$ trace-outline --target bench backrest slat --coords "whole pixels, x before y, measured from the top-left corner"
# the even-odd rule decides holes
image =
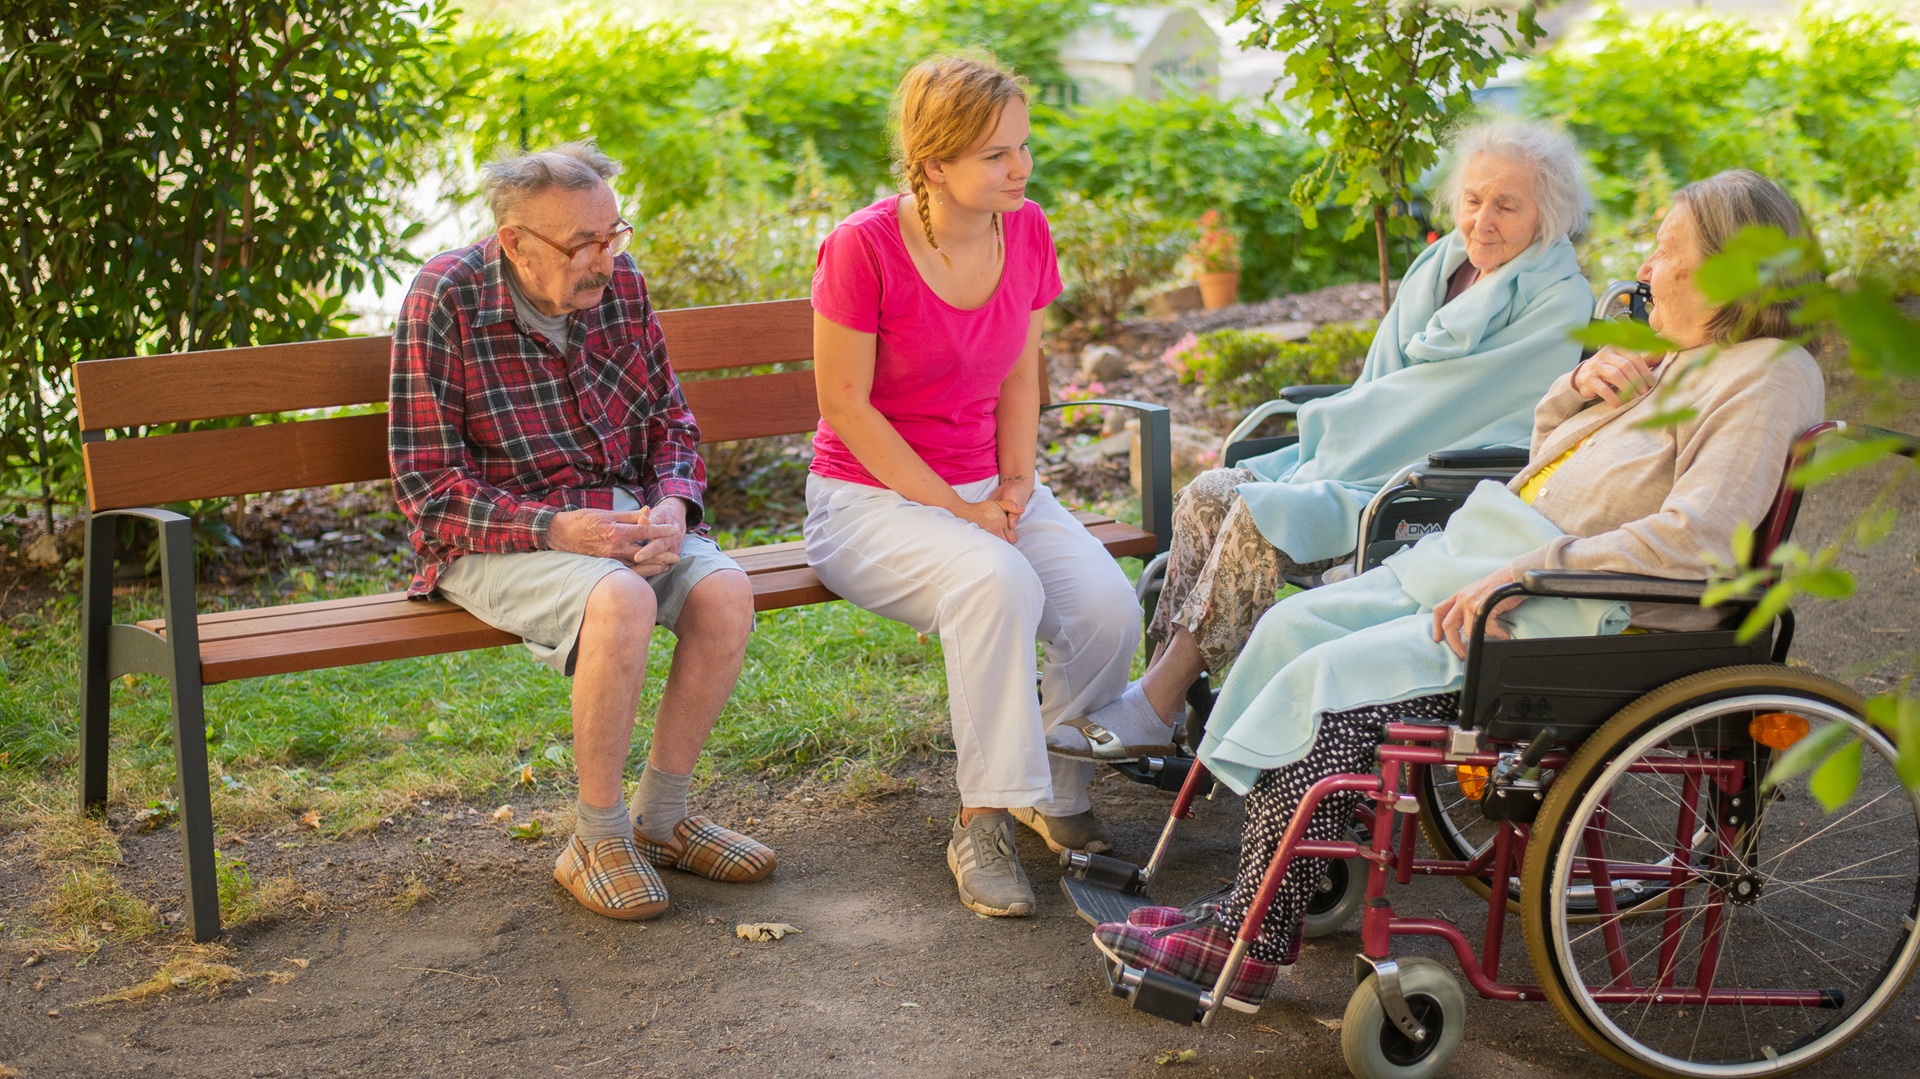
[[[194,432],[158,437],[98,441],[83,445],[90,509],[101,510],[382,479],[389,477],[385,412],[354,416]]]
[[[796,299],[660,311],[658,315],[674,370],[681,373],[811,360],[813,319],[810,299]]]
[[[388,395],[391,337],[365,337],[163,355],[84,361],[74,367],[81,431],[88,432],[386,402]],[[228,429],[88,441],[83,448],[90,507],[100,510],[387,478],[385,414],[259,424]],[[689,373],[810,361],[812,349],[811,302],[799,299],[661,311],[659,316],[675,370]],[[683,387],[707,443],[812,431],[818,419],[811,370],[688,380]]]
[[[820,417],[812,370],[761,375],[689,381],[682,384],[683,393],[696,418],[702,442],[719,442],[813,431]]]
[[[86,431],[384,402],[388,396],[391,338],[385,335],[290,344],[89,361],[74,365],[80,428]]]

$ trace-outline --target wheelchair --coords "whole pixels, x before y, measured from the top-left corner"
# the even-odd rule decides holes
[[[1432,532],[1439,531],[1481,480],[1510,480],[1528,462],[1526,447],[1486,447],[1436,451],[1422,465],[1409,465],[1396,474],[1362,510],[1357,533],[1360,538],[1351,562],[1337,568],[1350,575],[1364,572]],[[1303,403],[1342,392],[1346,384],[1286,387],[1277,399],[1253,408],[1224,439],[1220,460],[1226,468],[1297,442],[1297,433],[1261,436],[1257,433],[1277,419],[1293,416]],[[1166,757],[1147,757],[1111,766],[1132,780],[1176,792],[1184,782],[1191,759],[1189,752]],[[1645,322],[1651,295],[1646,285],[1635,280],[1611,283],[1596,303],[1594,317],[1603,320],[1625,318]],[[1147,622],[1151,623],[1164,583],[1169,554],[1163,552],[1145,564],[1136,589]],[[1189,712],[1181,740],[1189,749],[1197,743],[1213,698],[1204,676],[1188,693]],[[1434,842],[1446,841],[1464,851],[1482,829],[1471,823],[1458,829],[1442,828]],[[1315,588],[1322,580],[1315,577],[1288,576],[1289,585]],[[1448,800],[1451,792],[1443,790],[1433,793],[1435,803]]]
[[[1473,623],[1459,711],[1441,724],[1387,723],[1375,773],[1330,775],[1308,791],[1280,843],[1219,980],[1208,986],[1113,963],[1105,970],[1110,990],[1139,1010],[1185,1024],[1212,1022],[1293,857],[1329,858],[1330,872],[1309,915],[1325,933],[1363,908],[1355,988],[1340,1030],[1344,1058],[1358,1079],[1424,1079],[1439,1073],[1461,1040],[1466,998],[1457,979],[1438,961],[1393,956],[1393,939],[1426,935],[1446,942],[1472,990],[1488,1000],[1546,1000],[1580,1037],[1611,1062],[1648,1077],[1777,1076],[1821,1059],[1867,1028],[1899,994],[1920,962],[1920,797],[1899,781],[1894,740],[1866,718],[1864,701],[1845,685],[1786,663],[1794,632],[1790,609],[1750,640],[1728,629],[1533,640],[1487,639],[1487,614],[1501,598],[1528,596],[1697,605],[1707,583],[1589,572],[1535,571],[1497,591]],[[1089,921],[1124,920],[1164,862],[1178,821],[1190,817],[1209,776],[1194,764],[1147,866],[1069,852],[1062,887]],[[1452,921],[1398,915],[1387,892],[1421,874],[1480,881],[1488,900],[1480,954]],[[1860,789],[1831,815],[1811,792],[1816,774],[1774,775],[1782,751],[1810,739],[1860,756]],[[1339,843],[1302,839],[1314,807],[1336,790],[1365,794],[1354,836]],[[1469,802],[1487,838],[1435,844],[1433,859],[1416,852],[1415,829],[1437,815],[1454,822]],[[1785,481],[1755,537],[1754,567],[1789,535],[1800,498]],[[1505,976],[1500,951],[1510,913],[1518,914],[1534,981]],[[1824,422],[1797,440],[1788,474],[1820,436],[1845,425]]]

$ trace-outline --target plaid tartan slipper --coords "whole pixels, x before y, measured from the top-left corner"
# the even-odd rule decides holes
[[[749,883],[761,880],[772,872],[776,863],[775,852],[757,840],[723,827],[702,816],[687,816],[674,827],[671,845],[661,843],[646,835],[635,822],[634,842],[640,853],[655,866],[681,870],[726,883]]]
[[[615,919],[636,920],[658,917],[668,908],[668,893],[656,870],[641,857],[633,842],[621,836],[598,840],[590,846],[574,835],[556,859],[555,880],[589,910]]]
[[[1126,923],[1110,923],[1099,926],[1092,936],[1097,947],[1114,962],[1162,973],[1210,988],[1218,979],[1233,945],[1234,937],[1215,924],[1189,928],[1164,927],[1158,930]],[[1271,990],[1279,974],[1289,967],[1248,957],[1244,958],[1222,1005],[1244,1012],[1256,1012]]]

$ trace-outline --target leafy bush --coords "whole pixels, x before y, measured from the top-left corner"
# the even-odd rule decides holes
[[[1198,382],[1204,387],[1209,404],[1243,410],[1275,398],[1287,386],[1351,382],[1356,377],[1376,329],[1371,323],[1328,323],[1315,328],[1304,341],[1286,342],[1270,334],[1233,329],[1216,330],[1202,335],[1178,357],[1177,367],[1184,383]]]
[[[1633,20],[1616,9],[1605,11],[1582,32],[1542,55],[1526,80],[1528,109],[1566,125],[1594,165],[1598,199],[1618,213],[1629,209],[1647,166],[1656,161],[1667,176],[1686,181],[1734,167],[1750,167],[1771,177],[1808,204],[1831,199],[1850,204],[1897,195],[1910,187],[1920,161],[1920,130],[1913,121],[1920,104],[1920,40],[1891,14],[1863,9],[1847,12],[1821,11],[1809,6],[1777,37],[1735,17],[1673,12]]]
[[[1164,214],[1144,197],[1125,198],[1113,196],[1083,197],[1069,190],[1056,195],[1050,208],[1050,221],[1066,292],[1058,302],[1063,311],[1098,335],[1118,322],[1144,288],[1169,281],[1196,236],[1196,228],[1189,221]]]
[[[1062,190],[1084,195],[1147,199],[1165,214],[1190,219],[1218,207],[1240,235],[1241,295],[1258,298],[1366,279],[1375,271],[1375,253],[1371,238],[1344,240],[1341,233],[1353,218],[1350,208],[1327,207],[1320,229],[1307,230],[1288,193],[1296,180],[1320,161],[1321,151],[1297,132],[1298,123],[1276,108],[1175,93],[1157,101],[1123,98],[1081,108],[1070,114],[1042,107],[1035,113],[1033,197],[1052,211]]]
[[[742,66],[731,53],[705,41],[690,28],[666,22],[634,27],[607,15],[593,21],[556,24],[532,32],[485,23],[463,38],[444,56],[445,78],[463,87],[449,120],[446,150],[452,165],[468,157],[483,161],[501,148],[545,146],[590,135],[625,168],[616,184],[634,221],[779,177],[780,171],[748,131],[741,111]]]
[[[443,88],[431,80],[426,60],[443,39],[450,12],[425,0],[342,0],[327,4],[80,3],[73,0],[20,0],[0,23],[0,211],[15,241],[11,257],[0,261],[0,353],[10,360],[0,380],[0,492],[36,486],[45,506],[76,496],[81,485],[69,368],[74,360],[309,339],[344,333],[343,293],[396,278],[410,227],[399,194],[414,178],[421,145],[438,132]]]
[[[749,187],[731,197],[667,209],[636,229],[632,254],[647,279],[651,301],[662,309],[807,296],[820,242],[845,215],[856,209],[859,202],[847,181],[825,175],[817,157],[803,161],[790,198],[780,199],[764,186]]]
[[[886,111],[898,81],[914,63],[937,52],[981,47],[1030,81],[1036,91],[1065,80],[1059,61],[1060,45],[1077,29],[1097,20],[1093,0],[839,0],[819,5],[775,27],[746,74],[742,95],[744,120],[775,161],[794,160],[804,144],[813,143],[829,173],[866,190],[890,186]]]

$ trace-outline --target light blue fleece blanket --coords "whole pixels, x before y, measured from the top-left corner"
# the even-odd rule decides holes
[[[1266,481],[1237,487],[1265,539],[1300,563],[1336,557],[1355,549],[1359,510],[1401,469],[1437,450],[1527,444],[1533,407],[1551,383],[1579,360],[1579,348],[1568,335],[1589,322],[1594,299],[1566,239],[1533,246],[1479,280],[1450,303],[1443,304],[1449,281],[1468,256],[1457,230],[1427,247],[1407,271],[1395,300],[1376,332],[1358,382],[1343,393],[1303,404],[1296,418],[1299,443],[1241,463]]]
[[[1289,597],[1276,605],[1258,623],[1220,692],[1197,755],[1216,776],[1236,792],[1246,794],[1261,773],[1299,760],[1313,744],[1322,714],[1460,689],[1465,665],[1444,643],[1431,640],[1432,609],[1456,591],[1559,536],[1562,532],[1501,484],[1482,482],[1441,533],[1432,534],[1363,575]],[[1608,635],[1620,632],[1628,622],[1627,605],[1604,600],[1528,599],[1501,619],[1516,638]]]

